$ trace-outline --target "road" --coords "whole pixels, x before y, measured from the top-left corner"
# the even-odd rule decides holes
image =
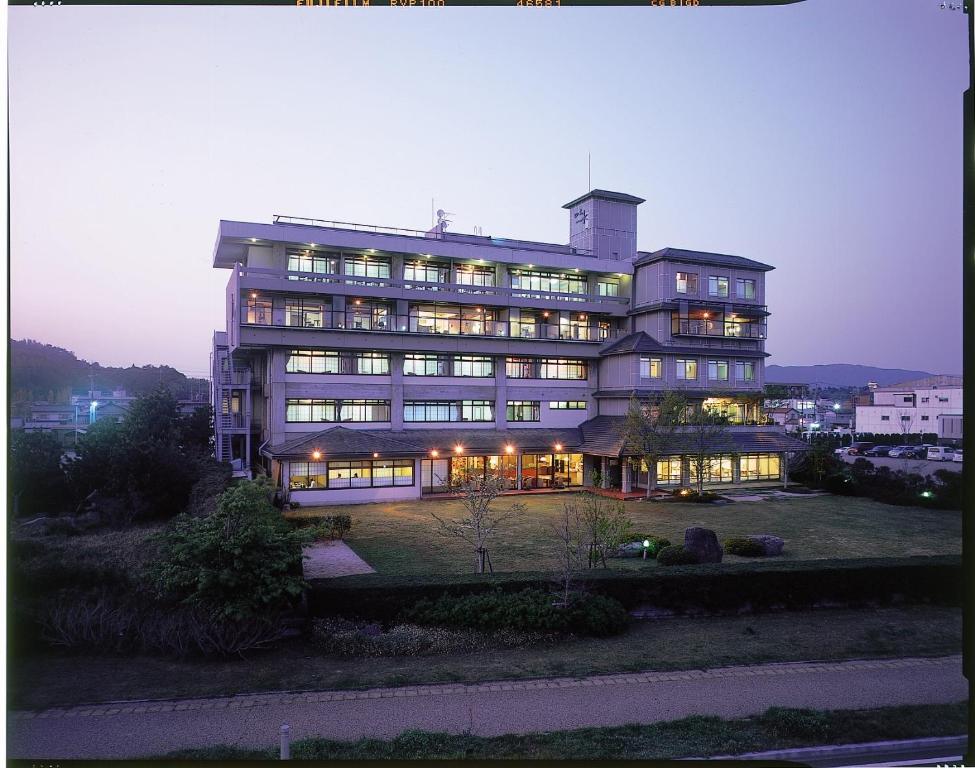
[[[968,697],[960,656],[938,658],[786,663],[702,670],[626,674],[574,679],[508,681],[470,685],[450,684],[356,691],[276,693],[178,701],[129,702],[7,714],[8,757],[44,760],[80,758],[97,759],[157,756],[174,750],[218,744],[255,747],[275,745],[281,724],[289,723],[293,740],[317,736],[334,739],[390,738],[407,729],[473,733],[484,736],[656,722],[700,714],[732,718],[758,714],[773,706],[833,709],[958,702]]]
[[[901,470],[927,476],[940,469],[945,469],[951,471],[961,472],[963,464],[959,462],[945,462],[911,459],[893,458],[885,457],[853,456],[843,455],[843,460],[851,464],[858,458],[864,458],[877,466],[888,466],[892,470]]]

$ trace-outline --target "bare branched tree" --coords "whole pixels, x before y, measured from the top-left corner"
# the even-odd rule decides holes
[[[727,418],[702,406],[688,416],[686,430],[687,444],[691,461],[691,471],[695,481],[698,493],[702,493],[705,480],[712,474],[716,454],[731,451],[730,433],[726,425]]]
[[[562,512],[551,526],[555,539],[555,551],[557,563],[556,578],[561,593],[560,602],[562,607],[569,606],[574,574],[581,569],[586,549],[583,521],[579,506],[576,502],[568,502],[563,504]]]
[[[656,487],[658,461],[669,451],[673,451],[673,437],[682,420],[686,405],[686,398],[679,392],[667,391],[659,401],[641,401],[631,397],[623,428],[623,444],[635,452],[647,466],[647,499],[651,498],[652,492]]]
[[[452,478],[450,486],[453,491],[459,494],[466,513],[464,517],[451,519],[442,517],[433,512],[430,513],[439,525],[438,531],[442,536],[461,539],[472,547],[475,557],[475,573],[484,573],[486,569],[494,573],[487,545],[492,535],[509,517],[525,512],[524,504],[514,504],[506,510],[495,513],[491,508],[493,503],[506,489],[505,479],[497,474],[469,473]]]
[[[582,529],[584,547],[587,553],[587,567],[593,568],[600,563],[607,568],[606,552],[614,549],[631,538],[632,524],[627,516],[622,502],[608,498],[592,492],[585,492],[580,495],[578,511]]]

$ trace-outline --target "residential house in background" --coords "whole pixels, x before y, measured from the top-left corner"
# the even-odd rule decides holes
[[[564,205],[569,212],[569,245],[451,233],[443,221],[428,232],[278,216],[270,224],[220,221],[213,266],[230,271],[226,292],[226,330],[214,333],[212,371],[216,454],[244,476],[259,467],[285,495],[304,504],[414,498],[443,491],[459,473],[491,471],[503,475],[511,489],[569,488],[590,484],[597,469],[604,482],[631,490],[637,463],[621,435],[630,398],[658,398],[665,390],[682,390],[693,407],[721,414],[728,423],[728,439],[715,446],[708,482],[729,483],[780,479],[783,453],[806,448],[764,419],[762,404],[767,316],[764,274],[773,267],[742,257],[669,248],[650,253],[637,251],[636,209],[642,198],[596,189]],[[689,483],[689,461],[675,442],[674,453],[658,463],[657,478],[663,486]]]

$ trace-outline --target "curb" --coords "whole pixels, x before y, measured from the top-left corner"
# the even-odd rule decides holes
[[[968,735],[931,737],[904,740],[822,746],[718,756],[683,758],[687,760],[757,760],[770,759],[794,760],[804,762],[811,758],[869,757],[871,755],[903,751],[932,751],[936,749],[943,749],[947,752],[964,752],[968,743]]]

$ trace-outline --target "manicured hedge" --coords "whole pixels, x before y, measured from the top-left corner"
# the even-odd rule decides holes
[[[963,581],[960,556],[921,556],[917,557],[730,563],[661,567],[655,565],[633,571],[596,571],[579,574],[579,580],[589,591],[617,599],[627,610],[646,604],[678,611],[737,612],[743,609],[800,608],[837,603],[846,605],[883,604],[898,600],[962,604]],[[475,595],[497,588],[505,592],[517,592],[529,588],[547,588],[552,584],[550,574],[527,572],[487,576],[463,575],[412,577],[365,574],[334,579],[312,580],[307,599],[312,616],[343,615],[391,621],[421,599],[435,600],[442,595]]]

